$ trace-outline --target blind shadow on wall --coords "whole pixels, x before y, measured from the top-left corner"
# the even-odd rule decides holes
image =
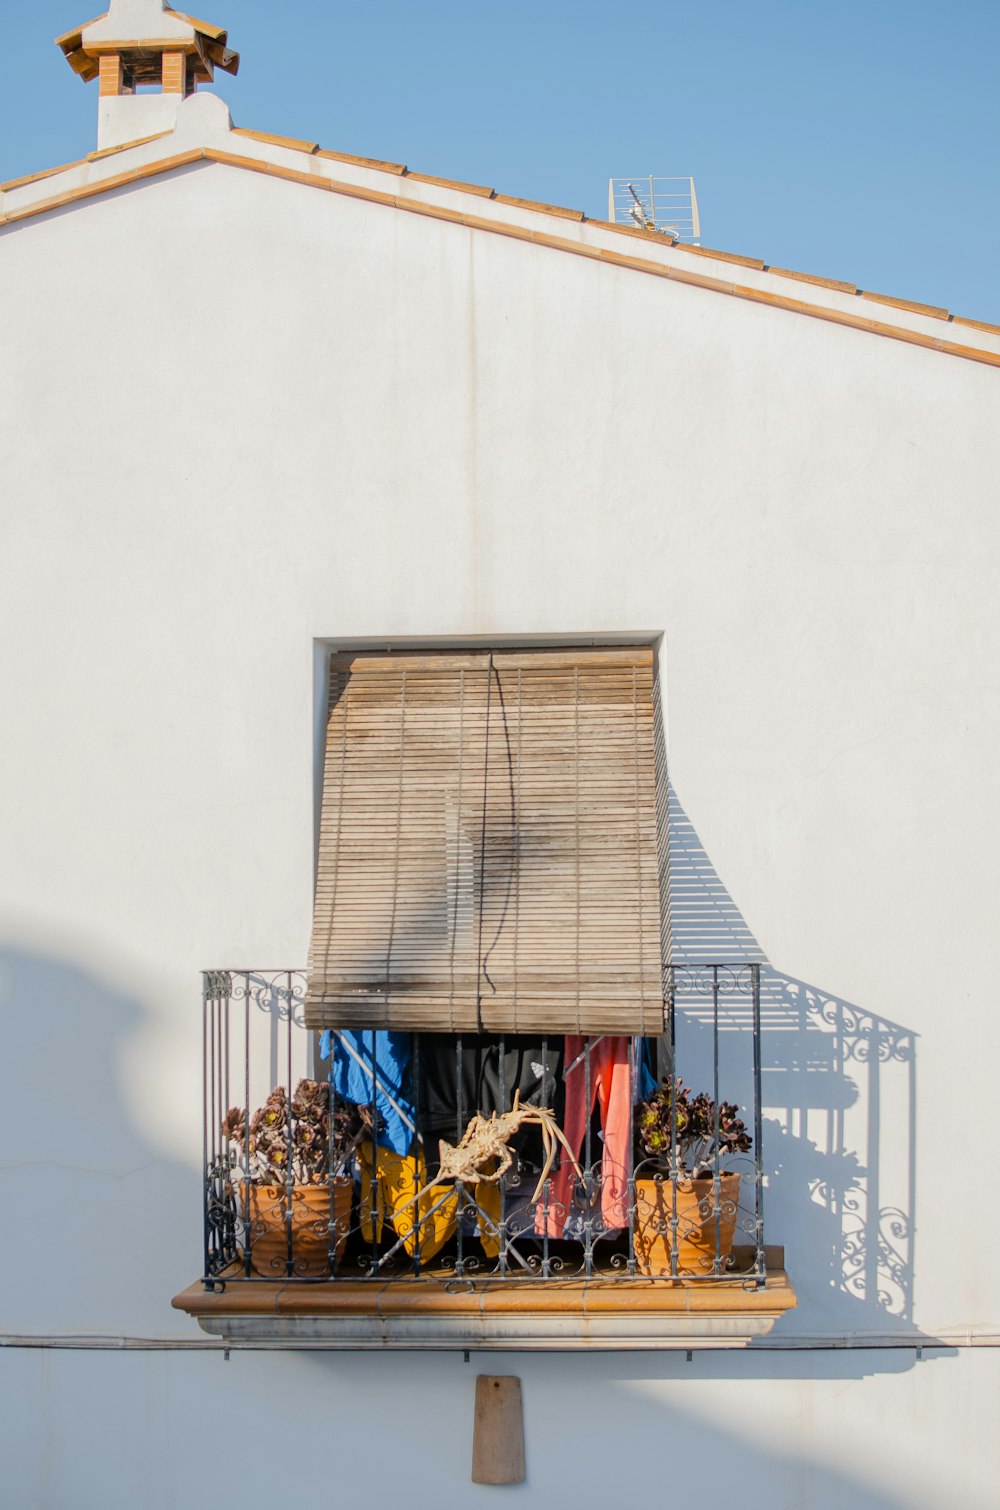
[[[820,986],[789,976],[767,958],[707,854],[675,792],[668,801],[673,960],[689,964],[754,961],[761,963],[763,1154],[766,1177],[765,1213],[768,1241],[785,1244],[787,1264],[800,1297],[799,1309],[782,1323],[782,1332],[880,1334],[913,1331],[916,1066],[916,1033],[878,1012],[877,1004],[849,1003]],[[720,1019],[720,1088],[724,1097],[752,1105],[749,1057],[744,1047],[752,1029],[747,996],[724,997]],[[687,1083],[710,1084],[711,1016],[705,1002],[678,1000],[677,1069]]]

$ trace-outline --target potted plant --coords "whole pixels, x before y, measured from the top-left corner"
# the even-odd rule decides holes
[[[331,1099],[331,1088],[325,1081],[301,1079],[290,1102],[284,1086],[277,1087],[254,1113],[247,1128],[244,1108],[231,1108],[222,1122],[222,1135],[228,1142],[229,1180],[243,1208],[246,1239],[253,1271],[260,1276],[277,1277],[292,1273],[295,1277],[314,1278],[327,1275],[331,1264],[341,1259],[350,1226],[353,1180],[345,1173],[357,1143],[366,1133],[366,1122],[360,1108]]]
[[[731,1262],[740,1186],[740,1172],[722,1169],[722,1161],[750,1150],[753,1144],[735,1104],[722,1101],[717,1106],[707,1093],[694,1094],[679,1079],[666,1081],[638,1108],[636,1124],[639,1157],[636,1170],[634,1248],[638,1270],[648,1276],[674,1275],[671,1253],[676,1246],[676,1272],[679,1277],[722,1273]]]

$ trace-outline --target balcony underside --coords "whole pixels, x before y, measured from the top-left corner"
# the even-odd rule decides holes
[[[177,1296],[172,1305],[197,1319],[204,1330],[231,1343],[339,1350],[643,1350],[741,1347],[768,1334],[778,1318],[797,1303],[783,1265],[783,1250],[767,1249],[768,1277],[762,1285],[742,1278],[674,1281],[620,1278],[540,1282],[529,1279],[456,1281],[451,1279],[340,1280],[316,1282],[233,1279],[224,1290],[207,1291],[199,1282]]]

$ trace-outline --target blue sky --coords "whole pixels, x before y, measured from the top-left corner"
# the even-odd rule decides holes
[[[220,83],[238,124],[319,141],[327,147],[406,162],[410,167],[605,215],[609,175],[694,174],[698,188],[705,245],[761,257],[768,263],[849,280],[864,288],[946,306],[955,313],[1000,323],[1000,0],[829,0],[760,0],[755,6],[728,0],[618,0],[617,5],[570,0],[383,0],[365,5],[326,0],[199,0],[195,12],[228,29],[243,58],[241,77]],[[8,69],[0,102],[0,180],[78,157],[96,145],[96,85],[81,85],[51,43],[57,34],[98,14],[100,0],[0,0]]]

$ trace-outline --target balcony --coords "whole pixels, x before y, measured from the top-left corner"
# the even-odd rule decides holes
[[[202,1277],[173,1302],[228,1342],[332,1348],[587,1348],[733,1347],[765,1334],[795,1301],[779,1248],[765,1243],[761,1089],[759,965],[673,965],[668,973],[667,1032],[659,1039],[403,1034],[401,1066],[369,1034],[315,1034],[304,1026],[305,974],[301,971],[210,970],[204,974],[204,1248]]]

